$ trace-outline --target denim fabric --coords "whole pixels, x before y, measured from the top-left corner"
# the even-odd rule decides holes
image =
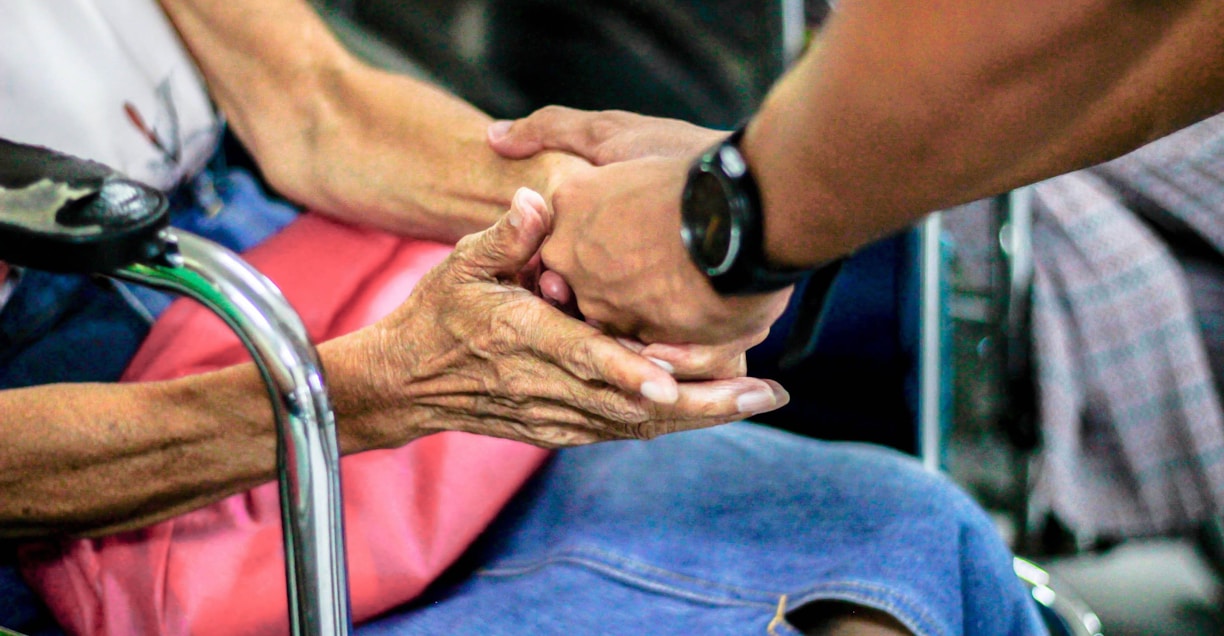
[[[24,270],[18,286],[0,314],[0,390],[60,382],[110,382],[118,379],[148,332],[152,319],[167,307],[171,296],[136,286],[116,287],[124,284],[78,275],[66,275]],[[172,196],[172,224],[210,239],[238,252],[253,246],[288,224],[296,215],[294,208],[266,197],[249,173],[217,166]],[[51,618],[11,565],[12,558],[5,546],[0,543],[0,625],[34,635],[59,634]],[[197,195],[199,189],[209,196]]]
[[[423,634],[614,634],[797,634],[779,615],[812,601],[838,599],[886,610],[918,635],[1016,636],[1045,633],[1032,602],[1011,569],[1011,558],[987,516],[958,488],[903,455],[865,445],[817,441],[750,424],[736,424],[642,442],[620,442],[563,450],[518,496],[463,561],[413,605],[360,627],[360,636]]]

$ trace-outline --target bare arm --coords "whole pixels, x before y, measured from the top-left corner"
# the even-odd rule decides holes
[[[821,34],[821,42],[776,86],[748,130],[744,147],[762,188],[767,212],[767,252],[780,264],[811,266],[911,222],[926,213],[1106,160],[1224,109],[1224,5],[1214,0],[933,1],[857,0],[841,4]]]
[[[740,419],[785,404],[787,395],[776,383],[741,377],[712,381],[676,383],[662,368],[587,325],[565,315],[524,288],[507,282],[526,270],[549,229],[543,201],[518,196],[514,211],[488,230],[462,239],[452,254],[422,280],[404,304],[378,323],[319,346],[344,454],[399,446],[436,431],[455,430],[514,439],[550,448],[612,439],[643,438]],[[157,383],[54,385],[0,392],[0,537],[26,537],[53,534],[100,534],[146,525],[271,480],[275,470],[275,434],[266,390],[252,363],[210,373]]]
[[[6,441],[0,453],[0,528],[5,536],[38,536],[57,530],[72,532],[125,520],[146,518],[150,513],[186,509],[217,493],[231,493],[249,487],[271,475],[276,449],[266,397],[260,404],[253,367],[204,376],[185,382],[114,385],[93,384],[55,385],[0,392],[0,437]],[[229,397],[224,418],[219,407],[205,402],[210,394]]]
[[[979,0],[850,0],[840,3],[813,46],[771,92],[751,123],[741,144],[763,193],[766,256],[778,266],[814,266],[910,224],[927,213],[1104,161],[1224,109],[1224,5],[1216,0]],[[557,229],[544,250],[545,263],[568,282],[585,316],[647,340],[718,342],[758,330],[775,315],[776,296],[720,298],[712,292],[679,243],[679,197],[690,161],[726,134],[667,120],[614,112],[584,112],[551,106],[515,122],[500,122],[489,128],[489,144],[505,157],[528,157],[543,149],[570,151],[603,167],[574,173],[552,193]]]
[[[303,0],[161,0],[164,7],[202,69],[217,103],[272,185],[292,200],[340,218],[424,238],[451,240],[489,226],[506,209],[516,188],[525,185],[546,193],[552,169],[575,160],[554,154],[519,163],[499,158],[484,143],[489,117],[456,97],[423,82],[373,69],[350,55]]]

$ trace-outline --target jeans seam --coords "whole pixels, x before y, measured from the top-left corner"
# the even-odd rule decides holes
[[[601,575],[636,587],[710,605],[733,607],[757,607],[774,610],[781,593],[731,586],[686,575],[621,557],[597,549],[586,548],[568,550],[537,559],[523,560],[478,570],[474,575],[490,578],[519,576],[535,572],[552,565],[565,564],[583,567]],[[884,611],[900,622],[917,636],[946,636],[922,605],[886,586],[862,581],[834,581],[820,584],[789,596],[796,601],[790,605],[790,610],[818,600],[842,600]],[[687,582],[711,589],[719,589],[731,594],[758,596],[760,600],[721,597],[670,584],[634,571]],[[775,626],[797,634],[798,630],[784,619]]]
[[[594,550],[570,550],[537,559],[482,569],[476,572],[476,576],[491,577],[507,577],[521,575],[540,570],[550,565],[565,564],[582,566],[603,575],[640,588],[664,593],[694,601],[712,605],[747,607],[759,607],[772,610],[780,593],[734,587],[685,575]],[[722,590],[729,595],[720,596],[668,583],[659,578],[668,578],[689,583],[712,590]],[[599,554],[612,563],[583,554],[585,552]],[[759,599],[735,598],[731,595],[755,596]],[[645,574],[655,574],[658,578],[651,578]]]

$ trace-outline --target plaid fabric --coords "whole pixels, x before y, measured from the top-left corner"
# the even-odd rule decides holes
[[[1186,528],[1213,512],[1224,510],[1224,416],[1184,274],[1162,237],[1133,208],[1135,194],[1224,254],[1224,116],[1217,116],[1109,163],[1038,184],[1034,228],[1033,332],[1043,443],[1036,470],[1035,503],[1047,505],[1070,528],[1083,535],[1122,536],[1162,533]]]

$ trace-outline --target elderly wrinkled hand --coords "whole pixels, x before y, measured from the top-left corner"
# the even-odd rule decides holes
[[[743,377],[697,382],[677,382],[664,367],[590,325],[568,316],[529,290],[536,273],[531,266],[552,224],[542,197],[523,189],[516,195],[511,209],[493,228],[463,239],[449,258],[425,277],[405,303],[365,334],[382,394],[368,407],[384,414],[374,418],[386,439],[378,445],[395,446],[412,425],[416,433],[457,430],[518,440],[549,448],[616,439],[650,438],[667,433],[725,423],[779,407],[789,398],[775,382]]]
[[[678,379],[698,380],[703,379],[726,379],[745,376],[747,372],[746,350],[765,341],[771,329],[767,326],[760,330],[720,344],[684,344],[646,343],[634,338],[618,337],[617,342],[657,363]],[[541,262],[538,277],[532,281],[541,296],[568,314],[577,317],[582,316],[571,287],[558,273],[544,268]],[[603,327],[596,319],[586,319],[588,323],[598,327]]]

